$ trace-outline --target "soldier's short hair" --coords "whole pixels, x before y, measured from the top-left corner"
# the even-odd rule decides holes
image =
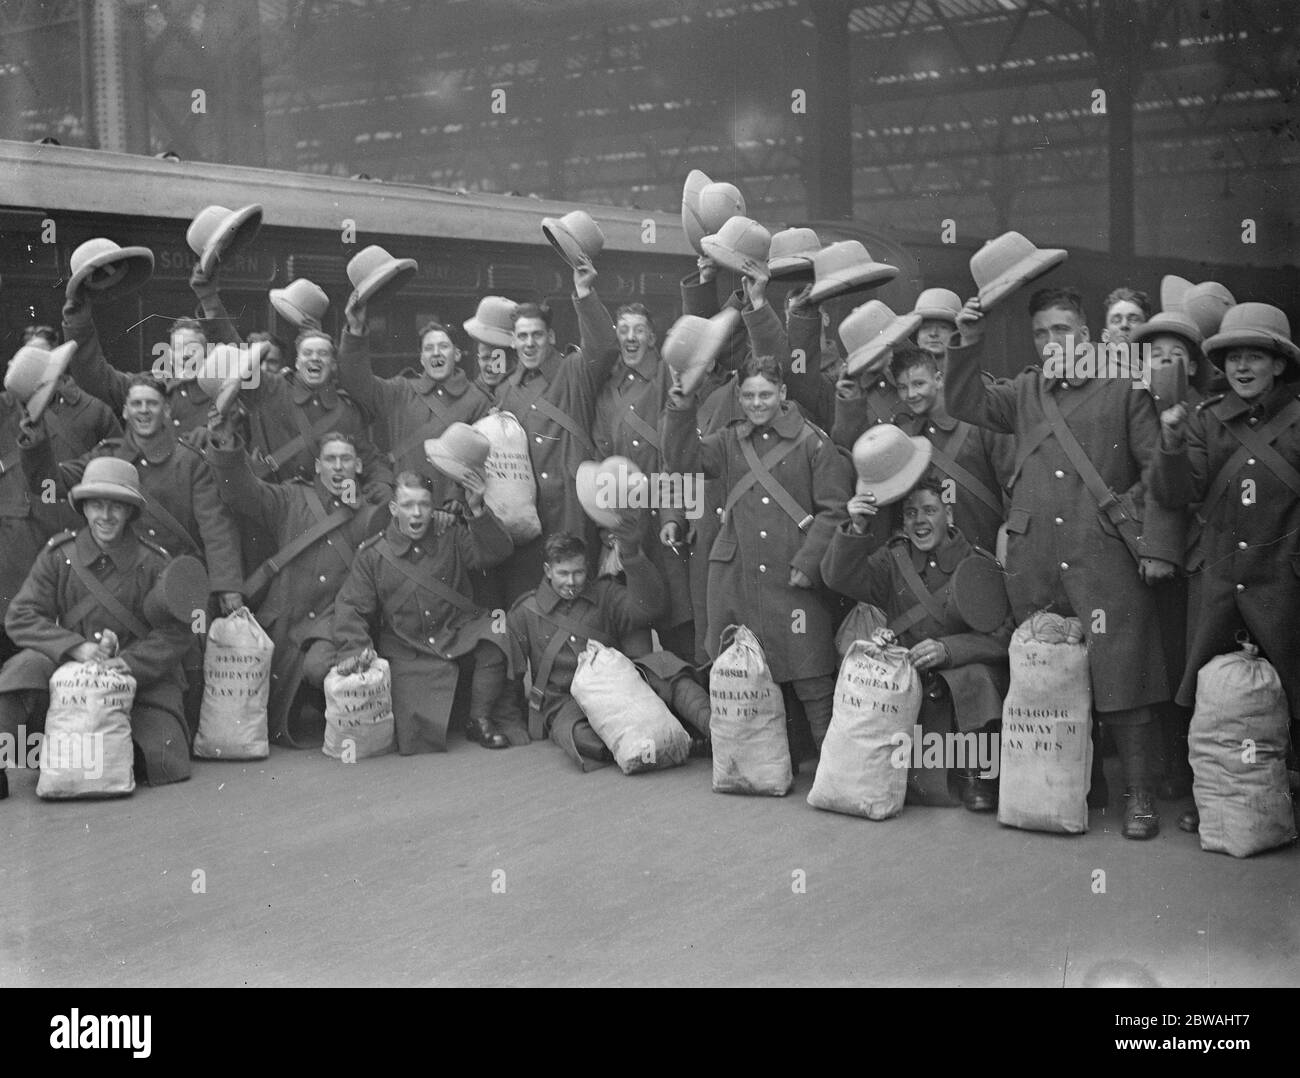
[[[429,333],[436,331],[441,332],[448,336],[452,341],[453,345],[456,343],[449,328],[441,321],[436,317],[424,323],[418,330],[417,339],[422,342],[424,337]]]
[[[653,318],[645,304],[638,302],[630,302],[622,305],[616,311],[615,320],[616,324],[624,315],[637,315],[644,318],[652,333],[656,331]]]
[[[905,502],[907,497],[920,492],[928,492],[932,494],[942,503],[944,498],[943,475],[934,468],[929,468],[908,492],[903,501]]]
[[[316,329],[308,328],[301,331],[296,337],[294,341],[294,349],[296,354],[304,340],[315,338],[320,338],[325,340],[329,344],[332,355],[337,356],[337,347],[332,339],[327,332],[322,329]]]
[[[896,379],[913,367],[924,366],[930,369],[932,373],[937,374],[942,370],[939,357],[906,341],[894,346],[890,368]]]
[[[557,533],[547,537],[544,543],[544,560],[546,564],[551,565],[576,558],[586,558],[587,552],[586,543],[580,537],[567,533]]]
[[[1144,318],[1148,320],[1152,317],[1153,311],[1150,297],[1146,292],[1130,288],[1126,286],[1121,286],[1111,291],[1104,300],[1104,310],[1108,313],[1116,303],[1125,301],[1133,303],[1141,309]]]
[[[128,396],[130,389],[141,386],[156,392],[166,403],[168,396],[165,383],[150,372],[138,372],[130,375],[127,386]]]
[[[332,430],[321,435],[313,441],[315,456],[319,459],[325,445],[331,442],[341,442],[350,446],[355,454],[359,452],[356,437],[336,430]]]
[[[395,477],[394,484],[394,491],[400,488],[416,491],[421,490],[432,494],[432,487],[429,477],[422,475],[410,470],[404,470]]]
[[[512,324],[517,324],[519,320],[526,318],[541,319],[549,330],[552,326],[553,318],[553,311],[547,303],[538,303],[528,302],[517,305]]]
[[[1072,310],[1077,314],[1081,322],[1086,320],[1082,297],[1079,291],[1071,287],[1061,287],[1059,288],[1044,288],[1036,290],[1029,298],[1028,313],[1031,317],[1041,311],[1056,308]]]
[[[784,384],[784,372],[781,364],[774,356],[766,355],[749,355],[743,362],[739,371],[739,382],[743,383],[747,379],[751,377],[761,377],[779,386]]]

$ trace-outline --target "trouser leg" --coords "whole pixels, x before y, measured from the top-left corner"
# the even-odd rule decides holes
[[[828,674],[816,677],[799,679],[792,682],[795,694],[802,704],[816,748],[820,750],[831,721],[836,677]]]
[[[611,760],[612,756],[596,734],[576,701],[570,697],[561,706],[552,723],[549,734],[550,739],[565,751],[586,772],[602,766]]]
[[[1117,747],[1126,788],[1124,821],[1122,831],[1126,838],[1143,839],[1154,837],[1159,831],[1159,818],[1156,810],[1153,790],[1158,730],[1151,707],[1143,707],[1105,714],[1104,719],[1109,725]]]
[[[470,689],[469,715],[471,723],[480,719],[492,721],[498,698],[502,693],[505,686],[506,666],[504,654],[496,645],[480,639],[473,652],[474,667]]]

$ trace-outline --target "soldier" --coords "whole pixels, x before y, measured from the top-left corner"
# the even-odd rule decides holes
[[[327,430],[344,433],[357,449],[364,500],[373,505],[387,504],[392,492],[392,468],[381,456],[369,435],[367,419],[353,398],[336,383],[337,351],[333,341],[321,330],[308,329],[300,333],[295,342],[295,368],[283,375],[264,376],[241,390],[240,400],[248,410],[256,474],[270,482],[282,482],[290,478],[308,478],[312,473],[314,444]]]
[[[657,337],[648,311],[641,303],[622,305],[617,312],[615,325],[620,347],[620,363],[599,393],[593,435],[600,457],[625,456],[652,480],[665,473],[659,422],[672,381],[671,372],[660,356]],[[643,530],[638,542],[663,579],[667,590],[667,610],[655,626],[662,648],[686,659],[694,656],[695,630],[691,600],[688,562],[672,547],[659,542],[659,533],[669,517],[657,504],[639,516]],[[667,491],[670,484],[660,483],[660,492]]]
[[[496,406],[515,415],[526,431],[537,490],[537,505],[543,536],[564,533],[590,537],[589,555],[595,556],[595,531],[577,499],[575,483],[577,465],[598,455],[591,436],[598,394],[618,358],[619,344],[609,317],[591,290],[598,275],[590,260],[583,258],[574,270],[575,302],[583,347],[563,353],[556,348],[549,307],[522,303],[515,312],[514,337],[519,366],[498,389]],[[510,599],[535,586],[541,571],[543,538],[521,545],[501,568]]]
[[[1193,707],[1198,672],[1213,656],[1236,650],[1235,634],[1245,629],[1279,673],[1290,710],[1293,746],[1300,742],[1300,468],[1300,407],[1295,384],[1300,377],[1300,350],[1292,343],[1289,323],[1283,311],[1265,303],[1241,303],[1225,313],[1219,332],[1205,341],[1205,354],[1227,375],[1228,393],[1210,397],[1193,410],[1179,403],[1161,413],[1160,447],[1152,474],[1153,491],[1162,504],[1176,509],[1195,504],[1199,535],[1189,566],[1191,577],[1187,663],[1175,698],[1179,704]],[[1186,830],[1196,829],[1194,814],[1179,821]]]
[[[517,305],[506,297],[487,296],[480,300],[474,316],[463,323],[463,328],[475,343],[475,356],[478,373],[474,382],[494,399],[498,386],[513,372],[516,363],[513,352],[514,342],[514,321]]]
[[[467,470],[461,481],[467,513],[465,518],[437,511],[427,479],[409,471],[398,473],[387,531],[362,543],[335,605],[334,638],[342,675],[359,666],[359,657],[370,647],[389,662],[398,751],[402,754],[443,751],[460,673],[472,669],[466,736],[487,748],[504,748],[510,744],[493,719],[506,680],[505,625],[494,625],[493,614],[474,605],[469,571],[501,563],[514,548],[508,534],[483,502],[484,479]]]
[[[371,367],[365,306],[353,292],[344,311],[348,323],[341,342],[338,377],[343,388],[383,430],[396,468],[426,476],[438,508],[453,498],[452,482],[426,461],[422,446],[427,439],[438,437],[454,422],[471,424],[488,412],[493,399],[467,377],[459,365],[461,354],[443,325],[435,320],[420,328],[420,373],[414,380],[399,376],[383,380],[375,376]]]
[[[1102,338],[1102,343],[1126,343],[1132,341],[1134,332],[1153,315],[1149,294],[1122,285],[1108,294],[1104,302],[1106,314]]]
[[[167,552],[136,535],[130,526],[146,502],[134,467],[126,461],[107,456],[91,461],[69,499],[85,518],[86,527],[58,534],[45,545],[5,616],[5,631],[20,651],[0,669],[0,732],[14,737],[22,724],[42,728],[50,678],[61,663],[101,658],[134,676],[137,684],[131,715],[132,734],[144,780],[154,786],[190,778],[189,741],[182,705],[184,682],[180,659],[192,643],[188,625],[167,618],[151,625],[144,602],[168,563]],[[111,631],[121,649],[110,657],[101,645]],[[0,772],[0,796],[7,793],[7,778]]]
[[[822,588],[820,564],[833,530],[842,520],[851,485],[851,466],[821,431],[810,424],[787,402],[781,366],[770,357],[752,357],[740,370],[740,402],[746,418],[706,437],[698,433],[696,395],[685,396],[675,384],[665,416],[665,454],[671,470],[685,472],[696,447],[704,475],[722,478],[727,493],[719,532],[709,552],[707,648],[710,657],[717,657],[721,632],[730,623],[748,624],[762,642],[775,682],[789,685],[804,707],[815,744],[819,747],[829,725],[836,667],[831,637],[831,596]]]
[[[980,375],[977,344],[982,334],[979,299],[970,299],[958,320],[963,343],[949,352],[944,378],[948,409],[959,419],[1017,437],[1008,519],[1007,588],[1017,624],[1041,608],[1080,618],[1086,635],[1096,717],[1110,728],[1119,749],[1127,791],[1123,835],[1134,840],[1155,837],[1160,826],[1153,791],[1157,746],[1151,706],[1169,699],[1169,690],[1155,601],[1148,588],[1172,577],[1181,554],[1181,520],[1148,497],[1143,474],[1157,445],[1158,425],[1150,397],[1134,391],[1130,378],[1049,377],[1032,365],[1008,383],[986,384]],[[1040,289],[1029,298],[1034,342],[1044,359],[1089,338],[1079,294],[1069,289]],[[1105,791],[1097,752],[1090,803],[1103,807]]]
[[[985,552],[977,552],[953,523],[952,507],[945,501],[941,476],[932,471],[921,479],[902,500],[902,531],[883,545],[868,529],[869,520],[878,513],[876,492],[856,493],[846,505],[850,520],[835,531],[821,565],[826,585],[858,601],[878,606],[923,679],[925,694],[920,725],[943,735],[953,729],[989,736],[1000,722],[1003,701],[1008,685],[1007,654],[1013,628],[1004,599],[1005,618],[994,632],[979,632],[967,625],[950,597],[950,581],[967,558],[992,558]],[[978,767],[957,768],[956,778],[962,803],[972,812],[993,811],[997,802],[997,779],[980,777]],[[910,794],[919,786],[914,775]],[[942,712],[931,718],[926,710]]]
[[[649,627],[663,607],[663,587],[657,571],[637,546],[638,524],[634,513],[623,512],[615,535],[627,577],[626,587],[607,577],[591,581],[588,574],[589,555],[582,538],[562,533],[545,539],[543,583],[514,603],[506,618],[515,645],[528,661],[532,686],[529,695],[529,732],[534,740],[549,737],[586,771],[612,758],[569,693],[578,658],[590,638],[619,650],[634,660],[652,652]]]
[[[174,435],[165,385],[149,373],[132,374],[123,414],[128,428],[123,436],[102,440],[89,451],[71,459],[55,459],[55,448],[46,433],[50,421],[45,415],[24,441],[24,466],[31,489],[38,493],[45,479],[52,478],[60,495],[80,482],[90,460],[110,456],[132,463],[147,499],[135,525],[142,537],[173,553],[195,555],[206,566],[221,615],[229,614],[243,605],[240,538],[233,514],[221,501],[215,480],[199,449]]]
[[[242,591],[251,598],[269,586],[256,614],[275,646],[268,712],[268,734],[277,741],[296,747],[319,744],[323,730],[323,682],[334,661],[332,618],[335,598],[347,578],[359,544],[385,527],[387,512],[359,498],[360,464],[353,435],[327,430],[315,446],[315,473],[312,483],[300,478],[278,485],[257,478],[228,418],[213,416],[206,456],[216,475],[221,499],[237,514],[266,528],[281,548],[245,581]]]
[[[899,387],[905,408],[892,419],[907,435],[925,437],[933,444],[932,464],[943,477],[945,504],[949,506],[954,523],[968,542],[989,552],[996,549],[998,530],[1004,520],[1004,483],[1010,478],[1014,459],[1014,439],[953,418],[945,407],[942,362],[934,353],[903,344],[896,347],[890,364],[894,382]]]

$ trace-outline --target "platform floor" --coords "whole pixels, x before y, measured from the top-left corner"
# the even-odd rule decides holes
[[[1148,844],[1122,839],[1117,810],[1093,813],[1090,833],[1073,837],[1016,831],[961,809],[912,808],[882,824],[818,811],[806,805],[811,764],[784,800],[712,794],[709,760],[671,771],[626,777],[611,767],[584,776],[549,742],[493,753],[456,739],[447,755],[374,758],[346,766],[316,752],[273,749],[270,760],[244,764],[196,762],[193,780],[115,801],[46,804],[35,798],[36,771],[11,773],[12,797],[0,805],[0,889],[6,912],[0,932],[0,985],[615,985],[802,984],[1074,986],[1122,961],[1137,975],[1167,986],[1297,985],[1300,979],[1300,851],[1295,846],[1243,861],[1200,851],[1196,837],[1175,829],[1176,806],[1162,804],[1164,831]],[[1093,891],[1096,871],[1104,872],[1105,893]]]

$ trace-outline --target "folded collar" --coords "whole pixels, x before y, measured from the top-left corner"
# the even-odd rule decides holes
[[[133,455],[141,456],[152,465],[160,464],[169,459],[176,448],[177,442],[172,426],[164,425],[146,447],[136,437],[128,425],[123,438],[123,443],[131,450]]]
[[[539,608],[545,613],[551,613],[563,601],[553,588],[548,580],[543,580],[536,592],[536,598]],[[594,605],[595,603],[594,584],[589,578],[574,602],[584,599]]]
[[[334,408],[338,403],[339,396],[337,387],[332,382],[328,382],[315,389],[302,384],[292,373],[286,377],[291,387],[292,400],[296,405],[301,406],[308,402],[312,397],[317,397],[322,405],[328,409]]]
[[[802,416],[792,403],[788,401],[783,403],[777,416],[769,425],[779,436],[789,439],[796,438],[803,429],[804,421]],[[741,437],[750,437],[753,433],[755,428],[749,420],[744,418],[734,421],[737,425],[737,434]]]
[[[74,542],[75,550],[79,563],[85,567],[91,566],[102,556],[107,556],[118,572],[126,572],[134,566],[138,556],[140,545],[128,522],[120,540],[106,548],[101,548],[93,537],[88,525],[81,529]]]
[[[414,388],[419,395],[424,396],[437,393],[440,389],[447,395],[457,398],[461,397],[469,388],[470,382],[463,370],[457,367],[448,378],[441,382],[436,382],[422,371],[413,381]]]

